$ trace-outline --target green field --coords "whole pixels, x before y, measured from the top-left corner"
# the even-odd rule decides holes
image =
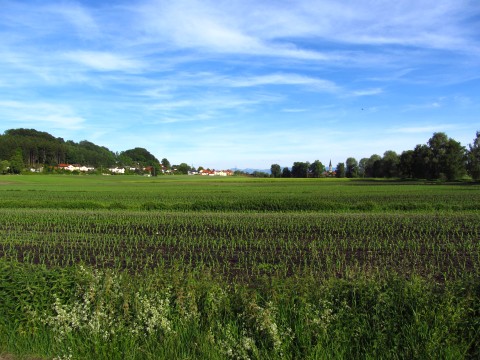
[[[331,179],[260,179],[236,177],[223,178],[176,176],[157,177],[121,176],[24,175],[0,177],[0,352],[51,359],[210,359],[451,358],[480,358],[480,185],[469,183],[442,183]]]

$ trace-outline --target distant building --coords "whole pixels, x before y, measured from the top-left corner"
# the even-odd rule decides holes
[[[330,158],[328,169],[325,171],[324,176],[327,177],[335,177],[336,175],[336,171],[333,170],[331,159]]]
[[[74,171],[86,172],[93,171],[96,169],[92,167],[83,166],[78,164],[71,165],[73,164],[58,164],[57,169],[60,169],[73,172]]]
[[[119,174],[124,174],[125,172],[125,168],[120,168],[116,167],[115,168],[111,168],[107,169],[112,173]]]
[[[217,170],[203,169],[196,173],[204,176],[233,176],[233,171],[229,170]]]

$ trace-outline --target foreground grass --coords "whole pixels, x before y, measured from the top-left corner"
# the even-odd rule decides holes
[[[160,269],[140,277],[123,272],[101,271],[80,266],[68,268],[51,268],[0,262],[1,272],[0,338],[1,350],[19,354],[35,354],[46,358],[99,359],[265,359],[400,358],[445,359],[478,358],[480,354],[480,280],[469,277],[440,285],[415,277],[407,279],[392,275],[379,278],[366,278],[360,275],[345,279],[331,279],[320,281],[308,276],[280,279],[270,278],[261,280],[253,286],[227,283],[211,274],[175,269]]]

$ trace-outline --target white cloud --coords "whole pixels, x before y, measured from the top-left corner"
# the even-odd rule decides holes
[[[479,6],[463,0],[447,1],[440,2],[433,0],[407,0],[393,3],[389,1],[361,1],[351,0],[339,2],[330,0],[319,2],[313,2],[303,6],[303,20],[309,24],[308,34],[346,43],[376,45],[395,45],[416,46],[425,48],[456,49],[462,48],[467,51],[473,44],[467,40],[473,40],[478,45],[474,35],[476,31],[466,29],[462,20],[469,17],[471,13],[480,10]],[[316,26],[315,24],[316,18],[320,20]]]
[[[458,124],[436,124],[432,125],[416,126],[407,127],[403,127],[393,128],[388,130],[389,133],[396,133],[413,134],[430,133],[458,128]]]
[[[250,97],[213,93],[208,93],[197,96],[192,96],[187,100],[179,98],[177,100],[169,99],[149,105],[150,112],[155,120],[147,122],[150,124],[158,124],[187,123],[202,121],[213,120],[217,122],[221,119],[231,118],[233,116],[252,111],[263,104],[278,102],[278,98],[259,94]]]
[[[273,74],[263,75],[233,79],[230,82],[233,87],[248,87],[266,85],[300,85],[309,86],[315,89],[330,92],[334,92],[339,90],[338,86],[332,81],[314,78],[295,74],[285,74],[279,73],[277,74]]]
[[[281,112],[292,113],[300,113],[308,111],[308,109],[300,108],[286,108],[281,110],[283,111]]]
[[[76,3],[58,3],[53,6],[46,6],[45,10],[54,15],[60,15],[77,30],[77,32],[81,37],[85,37],[89,38],[96,37],[100,35],[100,30],[98,25],[91,13],[88,10],[88,9]]]
[[[203,52],[209,51],[214,53],[256,55],[272,57],[282,57],[312,60],[324,60],[337,59],[337,57],[315,50],[302,48],[289,41],[272,41],[268,38],[262,38],[262,33],[249,28],[249,20],[253,20],[251,13],[256,13],[258,4],[237,7],[241,3],[213,3],[188,0],[171,2],[160,1],[156,0],[134,9],[140,14],[140,23],[139,28],[148,33],[152,42],[166,43],[173,47],[197,49]],[[263,21],[269,18],[273,15],[265,13]],[[240,13],[235,12],[240,9]]]
[[[99,71],[124,71],[129,72],[131,71],[136,72],[141,70],[144,65],[142,62],[109,52],[87,51],[78,50],[80,51],[73,51],[65,52],[62,56],[66,59]]]
[[[373,89],[368,89],[353,91],[352,94],[354,96],[359,96],[357,97],[364,96],[370,96],[377,95],[383,93],[383,89],[379,88],[371,88]]]
[[[354,44],[381,45],[398,45],[434,49],[464,50],[470,52],[479,50],[478,31],[465,29],[463,21],[480,8],[479,6],[465,0],[446,1],[442,2],[431,0],[410,0],[393,3],[386,1],[339,1],[327,0],[319,2],[284,2],[262,3],[247,1],[231,1],[227,2],[209,1],[181,0],[170,2],[156,0],[146,3],[139,11],[143,19],[142,26],[153,36],[169,40],[173,45],[183,48],[196,48],[223,53],[238,53],[255,55],[288,57],[315,60],[338,60],[331,51],[322,51],[305,47],[298,47],[298,39],[311,39],[317,42],[329,41]]]
[[[252,88],[262,86],[280,86],[284,85],[291,86],[301,86],[309,90],[328,92],[333,93],[338,92],[342,89],[333,81],[292,73],[280,73],[252,75],[247,75],[243,76],[226,74],[224,75],[211,72],[187,73],[176,73],[172,76],[162,78],[163,87],[158,88],[156,87],[143,91],[142,94],[148,97],[161,99],[170,98],[177,88],[194,88],[201,87],[214,89],[216,93],[219,88],[233,89],[240,88]]]
[[[62,129],[68,129],[73,130],[82,128],[85,119],[75,113],[75,112],[69,105],[40,102],[0,101],[0,117],[8,120],[17,126],[26,126],[34,128],[41,126],[45,126],[49,128]]]

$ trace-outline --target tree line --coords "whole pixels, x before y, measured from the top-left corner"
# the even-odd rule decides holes
[[[138,147],[117,153],[110,151],[107,147],[100,146],[86,140],[81,141],[77,143],[70,140],[66,141],[62,138],[57,138],[48,133],[30,129],[9,129],[0,136],[0,173],[19,173],[26,168],[37,168],[52,169],[61,163],[87,165],[98,169],[119,166],[124,166],[141,168],[150,166],[159,169],[161,162],[146,149]],[[170,165],[167,159],[162,159],[163,163]]]
[[[298,178],[334,176],[338,178],[403,178],[410,179],[453,180],[459,179],[468,174],[475,180],[480,180],[480,132],[477,132],[473,143],[469,145],[468,149],[442,132],[437,132],[430,138],[426,144],[418,145],[413,149],[404,151],[400,154],[390,150],[385,152],[382,156],[375,154],[367,158],[363,158],[358,161],[353,157],[347,158],[345,162],[341,162],[337,164],[333,173],[327,172],[321,162],[317,160],[313,163],[305,162],[295,162],[291,168],[286,167],[282,169],[278,164],[271,164],[271,177],[294,177]]]
[[[313,162],[294,162],[292,166],[282,168],[277,164],[271,164],[270,175],[259,172],[252,175],[290,178],[323,177],[329,176],[353,178],[399,178],[443,180],[452,180],[459,179],[468,174],[475,180],[480,180],[480,132],[477,132],[473,142],[467,148],[442,132],[436,132],[425,144],[417,145],[414,149],[404,151],[400,154],[390,150],[381,155],[375,154],[357,161],[353,156],[336,165],[334,172],[326,171],[325,167],[318,159]],[[140,147],[115,153],[106,148],[85,140],[78,142],[57,138],[46,132],[42,132],[32,129],[10,129],[0,136],[0,173],[19,173],[26,168],[35,168],[54,169],[57,165],[62,163],[87,165],[99,169],[113,167],[151,168],[154,174],[160,174],[162,170],[176,169],[175,173],[186,173],[193,169],[185,163],[173,166],[165,157],[160,161],[146,149]]]

